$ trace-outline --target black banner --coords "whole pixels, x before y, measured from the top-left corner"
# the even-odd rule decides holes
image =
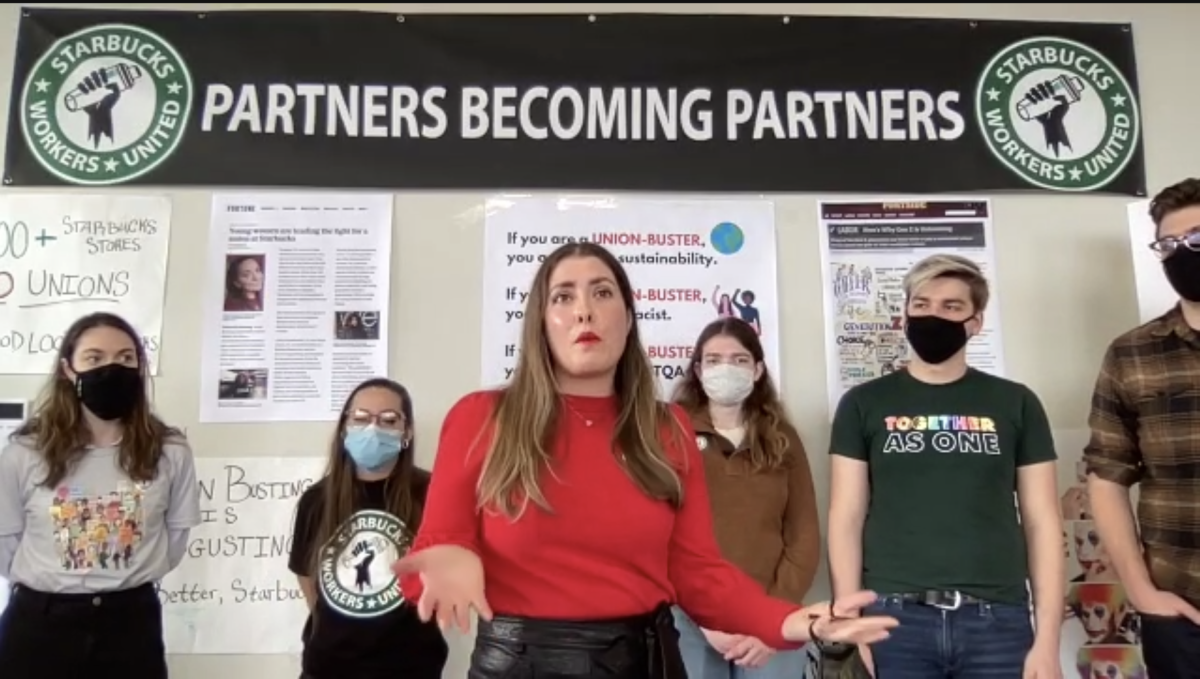
[[[400,15],[356,12],[138,12],[25,9],[19,25],[4,181],[10,185],[290,186],[405,189],[556,189],[803,192],[1052,191],[1146,195],[1133,39],[1130,25],[874,18],[689,15]]]

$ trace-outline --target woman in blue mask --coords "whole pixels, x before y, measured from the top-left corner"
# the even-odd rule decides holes
[[[430,474],[414,465],[412,400],[404,387],[391,380],[379,377],[362,383],[351,392],[342,410],[330,448],[329,466],[324,477],[305,492],[297,506],[289,568],[297,575],[311,613],[303,631],[302,679],[440,679],[449,650],[437,625],[420,621],[414,604],[403,599],[390,566],[407,552],[420,521]]]

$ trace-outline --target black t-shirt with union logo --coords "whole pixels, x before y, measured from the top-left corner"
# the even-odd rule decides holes
[[[386,481],[357,482],[358,505],[353,516],[324,547],[311,544],[320,519],[324,479],[308,489],[298,501],[289,569],[298,576],[312,577],[317,596],[314,609],[301,632],[304,645],[302,664],[305,675],[314,679],[440,679],[449,652],[445,639],[434,623],[421,623],[414,605],[403,600],[390,566],[401,554],[413,532],[386,511]],[[428,473],[418,470],[413,490],[419,502],[423,502],[429,479]],[[318,573],[312,573],[312,549],[323,548]]]

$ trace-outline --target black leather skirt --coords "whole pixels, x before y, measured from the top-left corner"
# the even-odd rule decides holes
[[[586,677],[622,679],[687,679],[679,649],[677,632],[669,606],[664,604],[650,614],[617,620],[579,621],[543,620],[496,615],[491,622],[480,620],[467,679],[576,679]]]

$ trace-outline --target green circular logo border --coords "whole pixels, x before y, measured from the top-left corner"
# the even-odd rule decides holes
[[[107,23],[88,27],[58,39],[36,60],[27,73],[20,100],[21,130],[26,147],[43,169],[64,182],[79,186],[117,186],[139,178],[155,170],[175,153],[187,134],[195,101],[195,91],[194,82],[186,62],[172,44],[154,32],[131,24]],[[156,160],[137,171],[111,180],[81,180],[63,172],[45,159],[32,138],[27,116],[29,94],[34,82],[34,76],[64,44],[83,38],[93,33],[105,31],[127,31],[152,38],[179,66],[188,94],[180,116],[183,124],[179,132]],[[52,100],[56,101],[61,92],[61,84]]]
[[[979,133],[990,153],[1008,170],[1032,186],[1062,193],[1085,193],[1097,191],[1112,183],[1131,163],[1142,143],[1141,132],[1140,102],[1124,73],[1119,69],[1100,51],[1075,40],[1054,36],[1035,36],[1011,43],[996,53],[988,62],[978,78],[974,94],[975,118]],[[1024,46],[1039,42],[1057,42],[1086,51],[1112,72],[1129,97],[1131,113],[1134,144],[1104,181],[1077,188],[1056,186],[1030,177],[1022,170],[1016,169],[996,147],[988,134],[982,102],[985,84],[989,74],[1001,59]],[[1111,123],[1109,119],[1106,132]]]
[[[329,607],[345,616],[358,619],[373,619],[387,614],[399,608],[407,601],[400,587],[399,579],[393,573],[391,581],[398,594],[396,600],[387,606],[378,608],[366,613],[347,608],[339,604],[331,598],[320,572],[315,574],[316,586],[321,597]],[[373,517],[386,520],[407,528],[403,521],[385,511],[372,509],[355,512],[347,523],[350,524],[361,519]],[[336,565],[335,567],[335,585],[338,590],[346,592],[351,595],[365,599],[362,595],[349,590],[336,584]],[[346,543],[352,542],[352,537]],[[387,590],[383,589],[380,593]]]

